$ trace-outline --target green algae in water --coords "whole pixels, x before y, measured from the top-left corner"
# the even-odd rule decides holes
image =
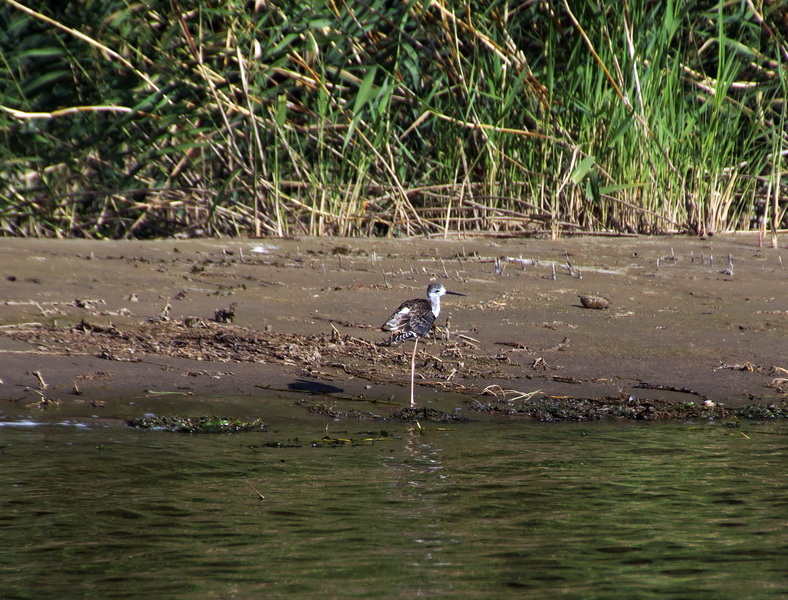
[[[268,425],[260,419],[255,419],[248,421],[224,417],[206,416],[193,417],[167,416],[161,417],[154,416],[128,420],[127,424],[132,427],[140,429],[147,429],[186,433],[231,433],[257,431],[264,431]]]

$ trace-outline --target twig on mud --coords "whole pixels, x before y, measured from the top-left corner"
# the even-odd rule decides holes
[[[713,371],[722,370],[734,370],[750,372],[756,372],[767,375],[773,375],[777,374],[788,373],[788,370],[777,366],[756,365],[748,361],[742,364],[734,364],[720,363],[720,366],[713,368]]]
[[[40,389],[44,390],[48,388],[48,386],[44,380],[42,375],[41,375],[40,371],[34,371],[33,374],[37,377],[38,381],[39,379]]]
[[[478,394],[479,396],[484,395],[491,395],[497,398],[499,394],[505,397],[505,393],[503,389],[500,385],[496,384],[492,384],[487,386]]]
[[[508,401],[529,400],[538,394],[540,394],[543,392],[540,390],[535,390],[531,392],[522,392],[515,390],[506,390],[509,392],[515,393],[517,394]]]
[[[500,341],[496,341],[494,345],[498,345],[510,347],[516,350],[525,350],[526,346],[520,342]]]
[[[61,404],[59,400],[47,398],[43,391],[39,389],[34,389],[30,391],[32,391],[40,396],[39,400],[25,406],[29,407],[33,407],[43,409],[51,405],[57,405]],[[27,388],[28,390],[31,388]]]
[[[479,340],[470,337],[463,334],[457,334],[457,337],[477,347],[479,347],[480,343]]]
[[[562,342],[546,350],[548,352],[562,351],[566,349],[570,344],[570,337],[565,337]]]
[[[582,280],[582,275],[580,271],[574,268],[570,260],[569,255],[570,257],[568,250],[565,253],[566,262],[568,273],[570,277],[575,277]]]
[[[537,390],[530,392],[524,392],[512,389],[503,389],[499,384],[493,384],[484,388],[477,396],[487,395],[491,395],[497,398],[500,396],[503,400],[510,402],[521,400],[529,400],[538,394],[542,394],[541,390]],[[506,397],[511,394],[515,395],[511,399]]]
[[[39,312],[41,315],[46,317],[48,313],[39,303],[34,301],[35,306],[38,308]],[[51,312],[56,312],[54,311],[48,311]]]
[[[352,341],[362,345],[370,349],[377,349],[377,345],[366,340],[361,338],[359,338],[352,336],[348,336],[348,339]]]
[[[163,308],[158,316],[149,318],[148,321],[149,323],[164,322],[170,322],[170,312],[172,307],[170,303],[168,302]]]
[[[727,266],[721,273],[732,277],[734,275],[733,268],[733,263],[731,254],[729,252],[728,257],[728,264]]]

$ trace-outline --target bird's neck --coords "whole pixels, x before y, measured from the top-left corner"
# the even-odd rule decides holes
[[[440,312],[440,296],[430,296],[429,299],[431,306],[432,312],[437,319]]]

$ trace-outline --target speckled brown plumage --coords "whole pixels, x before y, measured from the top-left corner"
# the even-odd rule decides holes
[[[421,298],[407,300],[400,305],[382,327],[382,330],[392,333],[389,344],[405,340],[410,338],[427,337],[431,331],[436,319],[440,312],[440,296],[447,294],[463,296],[457,292],[448,292],[442,284],[434,282],[427,287],[427,299]]]

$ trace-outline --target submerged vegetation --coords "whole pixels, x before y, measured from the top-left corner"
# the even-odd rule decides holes
[[[552,0],[517,3],[467,0],[459,4],[435,0],[346,2],[208,2],[87,0],[65,3],[6,0],[0,8],[0,227],[1,235],[116,237],[175,235],[443,235],[455,232],[543,233],[557,236],[567,232],[706,232],[785,227],[788,192],[788,119],[788,8],[779,0],[712,2],[647,0],[574,2]]]
[[[145,417],[132,419],[126,422],[130,426],[136,428],[188,433],[233,433],[251,431],[262,431],[266,429],[267,425],[259,419],[247,420],[232,418],[209,416],[192,417],[172,416],[159,417],[155,416],[147,416]]]

